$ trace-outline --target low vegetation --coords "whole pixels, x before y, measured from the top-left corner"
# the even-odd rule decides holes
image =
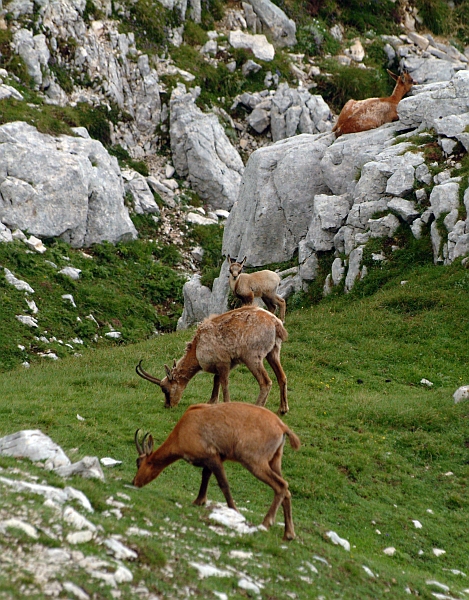
[[[106,473],[106,483],[76,478],[66,481],[23,460],[1,458],[2,476],[24,478],[27,472],[55,486],[73,485],[87,494],[96,510],[89,518],[104,529],[101,535],[117,534],[138,553],[137,561],[127,564],[138,584],[164,598],[184,598],[190,592],[214,599],[216,592],[243,599],[247,593],[237,586],[239,577],[199,578],[192,562],[237,569],[263,585],[261,598],[285,598],[287,593],[302,598],[322,596],[355,599],[418,597],[431,600],[438,589],[427,582],[435,580],[448,586],[456,598],[466,587],[468,544],[466,532],[469,466],[468,403],[453,404],[452,393],[467,381],[469,292],[469,271],[457,263],[447,267],[407,264],[370,296],[359,292],[328,298],[316,306],[287,312],[286,325],[290,335],[282,350],[282,362],[289,381],[290,413],[283,418],[303,443],[298,453],[286,447],[282,470],[292,493],[296,541],[282,544],[282,517],[270,531],[231,537],[211,528],[210,508],[192,506],[200,484],[200,471],[182,462],[172,465],[155,481],[139,491],[128,487],[136,471],[133,436],[137,426],[153,433],[156,445],[163,441],[188,406],[209,398],[213,376],[199,373],[189,384],[177,409],[164,409],[160,390],[135,376],[134,367],[142,357],[149,371],[162,377],[164,364],[181,355],[193,332],[184,331],[117,348],[83,349],[81,357],[68,357],[58,362],[44,360],[25,371],[21,367],[1,375],[0,436],[28,428],[38,428],[58,442],[74,461],[86,455],[109,456],[124,462]],[[227,464],[227,475],[234,499],[250,523],[259,525],[272,499],[271,491],[239,465]],[[241,365],[230,374],[231,400],[252,403],[258,391],[251,374]],[[36,542],[10,528],[0,541],[3,554],[20,543],[26,553],[37,543],[55,547],[62,542],[49,538],[44,526]],[[0,575],[0,589],[13,595],[23,583],[36,590],[33,576],[17,565],[13,573],[7,564]],[[83,587],[88,594],[110,600],[112,589],[72,572],[59,576]],[[24,510],[31,520],[39,514],[46,525],[50,516],[41,500],[22,492]],[[104,516],[107,498],[127,495],[120,520]],[[350,552],[332,544],[326,535],[331,530],[350,542]],[[2,489],[0,509],[13,510],[16,495]],[[79,546],[82,552],[107,558],[103,549],[92,542]],[[215,482],[210,482],[209,500],[223,503],[223,497]],[[131,526],[148,530],[155,535],[145,538],[126,533]],[[276,409],[278,388],[275,382],[267,406]],[[246,552],[247,559],[233,558],[233,550]],[[130,595],[129,584],[119,585],[124,595]],[[393,557],[382,553],[388,547],[397,549]],[[434,548],[446,551],[437,557]],[[425,377],[432,385],[419,383]]]

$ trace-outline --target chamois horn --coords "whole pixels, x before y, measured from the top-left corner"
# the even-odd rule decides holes
[[[142,369],[144,368],[140,367],[143,360],[142,358],[139,363],[136,367],[136,373],[141,377],[147,380],[160,386],[161,388],[161,380],[151,375]]]
[[[144,453],[143,449],[139,442],[138,437],[140,430],[141,429],[137,429],[135,433],[134,439],[137,451],[140,454],[138,455],[143,455]]]

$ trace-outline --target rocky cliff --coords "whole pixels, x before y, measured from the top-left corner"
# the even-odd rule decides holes
[[[132,239],[139,235],[130,217],[140,214],[153,215],[171,236],[182,223],[215,224],[228,215],[222,252],[247,257],[251,267],[296,260],[294,272],[289,269],[282,294],[303,290],[317,277],[319,260],[325,253],[333,256],[333,268],[325,281],[324,294],[340,284],[348,291],[368,271],[362,257],[369,239],[392,239],[399,227],[409,227],[415,237],[431,236],[434,261],[447,264],[468,253],[467,192],[468,55],[463,24],[451,42],[431,32],[418,8],[410,2],[400,3],[385,31],[375,15],[361,14],[380,31],[367,30],[357,37],[350,12],[335,13],[333,26],[319,10],[316,19],[302,15],[297,22],[270,0],[258,0],[227,8],[206,2],[182,3],[34,2],[12,1],[3,6],[0,18],[3,33],[0,96],[4,105],[1,130],[0,215],[2,241],[9,242],[17,229],[40,239],[60,238],[75,247]],[[367,96],[367,87],[388,90],[384,68],[408,69],[417,84],[399,107],[399,123],[336,139],[331,131],[341,95]],[[212,290],[202,288],[198,275],[185,288],[186,310],[179,325],[185,327],[209,312],[226,309],[227,285],[224,267]],[[194,211],[193,200],[205,206]]]

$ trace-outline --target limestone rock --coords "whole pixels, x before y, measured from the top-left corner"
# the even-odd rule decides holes
[[[398,105],[398,112],[400,124],[408,128],[417,127],[422,124],[425,128],[431,128],[440,118],[469,112],[469,71],[465,70],[455,74],[450,81],[420,86],[420,89],[413,88],[413,95],[402,100]]]
[[[279,7],[269,0],[249,0],[255,13],[262,23],[262,24],[269,32],[274,42],[279,46],[293,46],[297,43],[296,36],[296,27],[295,22],[287,17],[283,11]]]
[[[131,194],[134,202],[134,209],[137,214],[158,214],[160,211],[149,185],[145,177],[134,171],[132,172],[124,172],[123,177],[125,181],[125,191]]]
[[[420,214],[416,208],[413,202],[400,198],[394,198],[387,202],[387,207],[393,212],[403,219],[406,222],[410,224],[416,219],[419,218]]]
[[[230,210],[237,197],[244,167],[241,158],[228,139],[216,116],[212,114],[205,114],[195,105],[193,95],[185,93],[184,86],[174,89],[171,99],[171,115],[170,132],[174,166],[181,177],[187,177],[193,189],[213,208]]]
[[[86,478],[92,478],[104,481],[104,475],[98,458],[86,456],[81,460],[73,464],[53,469],[57,474],[63,477],[69,477],[75,475],[79,475]]]
[[[230,31],[229,38],[229,42],[232,47],[236,49],[239,48],[251,50],[256,58],[267,62],[272,61],[275,55],[275,50],[273,45],[268,42],[266,36],[261,34],[250,35],[245,33],[240,30]]]
[[[22,122],[12,122],[0,126],[0,169],[0,220],[12,229],[18,228],[38,237],[60,237],[75,247],[89,246],[93,243],[106,240],[114,243],[122,240],[136,238],[136,232],[124,204],[124,189],[116,157],[111,157],[99,141],[62,135],[57,138],[38,132],[34,127]]]
[[[468,400],[469,398],[469,385],[465,385],[467,386],[462,386],[456,390],[454,394],[453,393],[453,398],[455,403],[458,403],[464,400]]]
[[[238,199],[232,209],[226,223],[223,244],[223,255],[240,256],[247,256],[249,265],[261,266],[273,262],[283,262],[290,259],[297,248],[299,242],[306,234],[309,222],[304,216],[311,214],[315,195],[329,192],[323,180],[320,164],[326,150],[332,141],[333,136],[325,134],[310,135],[304,134],[255,151],[250,157],[246,167]],[[290,185],[295,180],[295,186]]]
[[[210,314],[210,307],[211,291],[208,287],[204,286],[200,283],[200,275],[196,274],[187,282],[183,285],[184,307],[183,312],[177,323],[177,329],[186,329],[192,325],[200,322]]]
[[[70,461],[61,448],[48,437],[39,430],[23,430],[0,439],[0,454],[17,457],[24,457],[36,462],[46,460],[50,460],[54,468],[70,465]]]

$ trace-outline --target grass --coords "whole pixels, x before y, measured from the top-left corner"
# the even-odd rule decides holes
[[[232,598],[246,597],[234,577],[200,579],[189,561],[215,564],[220,569],[232,566],[264,584],[261,597],[275,599],[294,593],[296,598],[409,598],[407,589],[425,599],[433,598],[428,579],[443,582],[459,598],[467,583],[449,569],[466,571],[469,546],[466,534],[469,463],[468,403],[454,404],[451,395],[460,385],[467,384],[469,291],[469,272],[456,263],[449,267],[419,265],[400,272],[371,296],[356,294],[328,298],[315,307],[287,312],[286,326],[290,335],[282,350],[282,363],[288,376],[290,412],[284,419],[300,437],[303,445],[297,454],[286,447],[283,470],[291,488],[297,539],[288,545],[281,542],[282,527],[239,537],[220,536],[209,528],[208,509],[190,506],[200,483],[200,471],[182,462],[175,463],[154,482],[139,491],[127,487],[135,472],[133,433],[138,426],[151,431],[160,444],[189,405],[209,398],[213,376],[201,373],[190,382],[178,407],[166,411],[160,389],[136,378],[133,367],[142,358],[148,371],[162,377],[164,364],[181,355],[192,331],[166,335],[135,345],[83,351],[83,356],[33,365],[29,370],[16,369],[3,373],[0,383],[0,436],[29,428],[41,428],[75,460],[87,455],[110,456],[123,461],[122,466],[106,471],[106,482],[73,478],[69,483],[24,461],[0,458],[4,476],[17,477],[27,471],[56,486],[73,485],[86,493],[96,509],[90,519],[104,528],[102,535],[117,534],[140,555],[128,568],[152,592],[168,598],[185,598],[189,592],[209,598],[222,591]],[[238,465],[229,465],[226,469],[234,497],[251,523],[260,523],[271,501],[271,491]],[[257,385],[245,367],[236,368],[229,377],[232,400],[250,402],[257,394]],[[120,520],[106,518],[106,499],[123,492],[129,497]],[[88,591],[110,599],[110,589],[74,574],[69,576]],[[6,570],[0,577],[0,588],[14,591],[19,573]],[[351,542],[350,552],[332,544],[325,535],[331,529]],[[43,514],[42,502],[22,493],[27,511]],[[126,534],[129,526],[143,527],[157,535],[146,539]],[[11,529],[0,541],[3,553],[15,541],[17,532]],[[253,553],[253,559],[241,561],[230,556],[232,549]],[[278,387],[275,382],[267,404],[275,411],[278,405]],[[0,507],[14,506],[14,494],[2,491]],[[79,548],[86,554],[106,554],[91,542]],[[209,499],[221,502],[223,497],[213,481],[209,489]],[[393,557],[386,556],[382,549],[392,546],[397,550]],[[432,548],[443,548],[447,553],[436,558]],[[130,594],[131,584],[121,584],[124,595]],[[432,388],[419,383],[422,377],[432,381]],[[379,577],[370,577],[362,567],[366,566]],[[413,519],[421,521],[423,529],[415,529]],[[21,545],[33,547],[23,535]],[[318,556],[328,561],[330,568],[317,560]]]
[[[36,292],[30,295],[38,307],[38,329],[31,329],[19,322],[14,315],[29,314],[24,292],[18,291],[6,281],[2,267],[0,271],[0,299],[2,317],[0,321],[0,372],[24,361],[36,361],[40,353],[52,351],[61,357],[81,351],[83,346],[135,342],[153,336],[155,331],[173,330],[181,313],[183,304],[182,289],[185,279],[180,270],[182,258],[176,247],[167,247],[155,240],[158,236],[158,225],[149,217],[139,216],[134,220],[146,237],[114,246],[108,243],[93,245],[85,254],[59,241],[46,241],[47,251],[42,255],[30,252],[21,241],[0,245],[0,266],[8,269],[19,279],[27,281]],[[82,270],[77,282],[58,272],[68,265]],[[116,341],[104,336],[113,329],[121,332],[122,336]],[[72,295],[76,306],[61,297],[65,294]]]

